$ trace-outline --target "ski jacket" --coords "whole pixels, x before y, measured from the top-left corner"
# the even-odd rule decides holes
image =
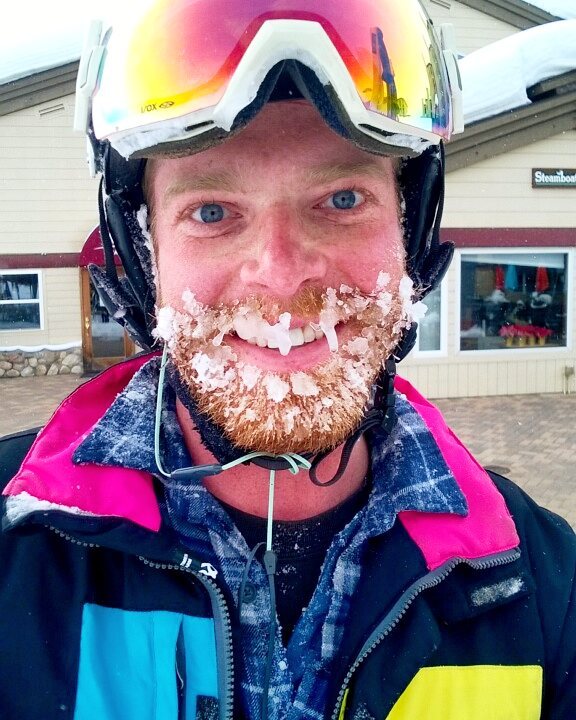
[[[216,568],[201,557],[192,557],[161,519],[155,483],[149,473],[125,468],[74,465],[71,455],[134,373],[149,358],[143,357],[119,364],[73,392],[42,431],[16,434],[0,441],[0,479],[7,484],[0,553],[0,717],[7,720],[199,720],[236,718],[234,687],[235,642],[231,600]],[[402,511],[390,531],[374,539],[366,555],[335,671],[325,718],[346,720],[574,720],[576,704],[576,539],[566,522],[539,507],[508,480],[485,473],[445,425],[437,410],[401,379],[397,386],[430,428],[468,503],[468,516]]]

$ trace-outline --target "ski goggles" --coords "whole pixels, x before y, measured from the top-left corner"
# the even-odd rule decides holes
[[[96,140],[107,141],[125,157],[144,156],[147,148],[191,138],[215,127],[230,131],[237,115],[253,101],[263,80],[274,66],[284,60],[295,60],[311,69],[323,87],[330,86],[338,99],[338,106],[355,128],[377,140],[396,138],[397,143],[419,151],[461,130],[461,95],[455,55],[442,39],[436,37],[430,20],[417,0],[205,0],[148,0],[146,9],[128,23],[108,30],[100,39],[100,29],[89,40],[81,61],[78,83],[80,125],[92,129]]]

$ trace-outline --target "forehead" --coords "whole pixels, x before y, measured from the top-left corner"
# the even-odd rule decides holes
[[[147,186],[160,186],[164,189],[184,177],[209,175],[210,189],[219,183],[225,190],[235,176],[254,173],[256,167],[261,174],[272,173],[280,180],[288,173],[293,176],[300,173],[314,183],[328,182],[333,178],[357,174],[369,174],[387,184],[395,184],[397,159],[373,155],[357,147],[330,129],[313,106],[300,100],[268,104],[251,123],[237,135],[214,147],[195,154],[177,158],[154,158],[147,163]]]

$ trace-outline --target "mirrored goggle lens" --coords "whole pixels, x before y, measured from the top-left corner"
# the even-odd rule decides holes
[[[151,0],[148,12],[129,31],[113,31],[108,47],[108,54],[99,89],[94,100],[94,125],[98,138],[115,131],[173,118],[215,105],[221,98],[244,53],[265,21],[277,19],[309,20],[320,24],[339,53],[366,109],[410,127],[448,137],[450,133],[450,99],[445,67],[428,19],[417,0],[233,0]]]

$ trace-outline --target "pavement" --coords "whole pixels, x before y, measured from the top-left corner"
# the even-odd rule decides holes
[[[576,472],[574,458],[576,447],[576,395],[541,394],[498,397],[443,399],[433,401],[442,411],[449,425],[481,463],[510,478],[523,488],[540,504],[565,517],[576,530]],[[70,375],[64,376],[0,379],[0,436],[28,428],[42,425],[48,420],[59,402],[86,379]]]

